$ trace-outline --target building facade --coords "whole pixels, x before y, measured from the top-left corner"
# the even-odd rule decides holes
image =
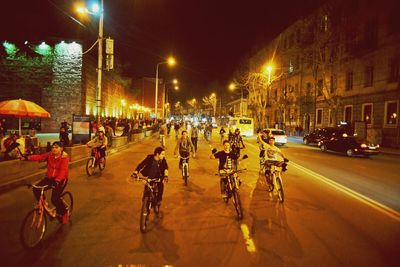
[[[391,0],[375,1],[353,1],[330,1],[308,16],[298,20],[286,29],[269,44],[251,59],[249,72],[258,72],[263,64],[272,64],[273,68],[268,83],[263,89],[267,91],[269,104],[266,108],[268,126],[276,124],[290,132],[300,125],[306,133],[318,127],[333,126],[343,123],[351,124],[360,136],[365,137],[374,142],[389,146],[400,147],[400,126],[398,118],[400,94],[400,20],[397,12],[399,8],[397,2]]]
[[[97,59],[95,51],[83,55],[83,48],[81,44],[75,41],[66,41],[55,40],[35,44],[27,42],[23,43],[15,43],[4,41],[0,50],[0,101],[20,98],[35,102],[51,113],[51,118],[47,119],[23,118],[23,122],[27,123],[33,120],[40,125],[40,130],[46,132],[58,132],[61,122],[65,121],[72,123],[72,114],[81,115],[90,115],[97,116],[96,98],[97,78]],[[116,71],[103,72],[101,102],[101,117],[132,118],[139,112],[145,112],[145,110],[137,105],[132,89],[131,79],[122,77]],[[17,129],[17,118],[7,118],[9,129]]]

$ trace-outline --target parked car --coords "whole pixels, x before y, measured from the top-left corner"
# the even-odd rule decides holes
[[[344,133],[344,134],[327,139],[320,142],[320,147],[321,151],[325,151],[329,150],[344,153],[350,157],[357,155],[362,155],[366,157],[373,155],[379,154],[379,144],[373,144],[363,139],[358,138],[355,136],[349,136]]]
[[[325,127],[323,128],[318,128],[303,137],[303,142],[306,146],[307,145],[314,143],[320,145],[320,142],[324,140],[332,138],[334,136],[340,136],[345,133],[349,135],[351,134],[350,130],[345,128],[339,127]]]
[[[280,129],[270,128],[265,129],[269,131],[269,135],[271,135],[275,137],[275,144],[278,145],[285,145],[287,142],[287,136],[283,130]]]

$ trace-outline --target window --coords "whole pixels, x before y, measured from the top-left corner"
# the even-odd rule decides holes
[[[322,123],[322,111],[324,110],[320,109],[317,109],[316,112],[316,117],[317,115],[316,120],[316,125],[321,125]]]
[[[368,66],[365,68],[364,75],[364,87],[369,87],[373,85],[373,66]]]
[[[333,113],[331,109],[329,109],[329,125],[332,126],[333,124]]]
[[[396,126],[398,123],[398,102],[396,101],[387,101],[389,102],[385,102],[385,125],[388,126]]]
[[[323,81],[321,78],[319,81],[318,79],[317,92],[317,96],[322,96],[323,85]]]
[[[399,58],[393,58],[390,60],[389,67],[389,76],[388,81],[391,82],[396,82],[400,80],[400,69]]]
[[[344,121],[348,123],[349,124],[351,124],[352,120],[352,111],[353,107],[351,106],[345,106],[344,109]]]
[[[372,124],[372,123],[373,105],[370,103],[366,104],[363,104],[362,107],[362,120],[368,124]]]
[[[350,71],[346,73],[346,91],[349,91],[353,89],[353,73],[354,72]]]
[[[320,30],[323,32],[327,32],[328,30],[328,15],[324,15],[324,17],[323,15],[321,19]]]
[[[330,92],[331,94],[335,93],[337,86],[337,79],[336,75],[332,75],[330,78]]]

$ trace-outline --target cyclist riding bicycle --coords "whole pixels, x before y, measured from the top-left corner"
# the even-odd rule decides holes
[[[165,156],[165,149],[161,147],[156,147],[153,154],[147,155],[145,159],[138,165],[133,173],[136,175],[140,172],[144,176],[153,179],[160,178],[161,182],[157,183],[158,189],[158,196],[157,203],[158,207],[162,206],[161,205],[164,188],[163,181],[168,182],[168,165]]]
[[[91,140],[86,144],[87,146],[93,148],[91,154],[93,156],[95,156],[95,153],[94,148],[95,148],[100,152],[100,156],[104,158],[105,158],[106,154],[105,153],[108,142],[107,137],[105,136],[103,131],[99,131],[98,136]]]
[[[46,153],[39,155],[21,156],[20,159],[22,160],[35,161],[47,161],[47,170],[46,177],[37,183],[35,184],[38,186],[42,186],[49,185],[45,190],[52,189],[51,201],[56,208],[56,213],[57,217],[62,224],[66,224],[68,221],[68,213],[64,204],[60,197],[65,187],[68,180],[68,170],[69,158],[67,153],[63,151],[63,143],[58,141],[52,143],[51,152]],[[39,200],[41,193],[41,188],[33,188],[33,192],[36,199]]]
[[[260,158],[264,158],[265,156],[265,147],[268,143],[268,140],[270,136],[268,130],[262,130],[264,131],[260,131],[257,137],[257,142],[259,146],[260,151],[259,156]]]
[[[193,157],[195,157],[195,149],[191,141],[188,137],[187,131],[185,130],[183,131],[182,132],[181,136],[178,140],[174,151],[174,156],[175,154],[176,156],[179,149],[179,154],[180,156],[185,158],[189,157],[191,151],[193,153]],[[182,158],[180,158],[179,165],[179,169],[182,169]],[[187,163],[189,160],[188,158]]]
[[[217,152],[217,149],[214,148],[212,151],[212,156],[211,154],[210,159],[218,159],[219,161],[219,165],[218,167],[219,173],[223,173],[227,170],[233,170],[233,161],[238,159],[239,156],[230,149],[230,144],[228,140],[223,141],[223,150]],[[227,197],[225,193],[226,180],[224,177],[220,176],[220,185],[222,199]]]
[[[265,146],[265,151],[266,157],[265,166],[266,170],[265,172],[268,177],[269,177],[271,166],[277,166],[282,167],[282,171],[286,171],[287,164],[285,163],[286,159],[283,154],[279,148],[275,146],[275,139],[272,135],[270,138],[269,136],[268,142]],[[268,182],[272,183],[271,179]]]
[[[223,126],[222,125],[219,133],[220,135],[220,141],[223,142],[224,136],[224,135],[226,132]]]
[[[237,153],[237,157],[241,156],[240,155],[240,149],[245,147],[243,140],[240,134],[240,130],[239,129],[235,129],[235,131],[232,137],[231,138],[230,142],[232,150],[235,153]]]
[[[194,147],[194,151],[197,152],[197,148],[198,138],[199,132],[198,127],[194,126],[192,126],[191,131],[191,140]]]
[[[167,132],[167,128],[165,124],[162,124],[159,130],[159,136],[162,146],[165,147],[166,143],[165,145],[166,139],[165,141],[165,136]]]

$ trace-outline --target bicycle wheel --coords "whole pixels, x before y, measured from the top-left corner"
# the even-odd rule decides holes
[[[73,209],[73,197],[71,192],[67,191],[61,194],[61,199],[66,207],[69,217],[71,217]]]
[[[93,175],[95,167],[94,162],[94,158],[92,157],[90,157],[87,162],[86,165],[86,171],[88,176],[89,176]]]
[[[276,178],[276,184],[278,196],[280,202],[283,203],[284,201],[284,194],[282,182],[280,177],[278,175]]]
[[[186,164],[183,166],[183,174],[184,184],[187,185],[188,181],[188,172],[187,168],[188,168]]]
[[[147,196],[146,198],[145,196],[142,202],[142,205],[140,219],[140,231],[143,233],[145,233],[147,226],[147,222],[150,211],[150,198]]]
[[[106,165],[106,158],[102,157],[99,159],[99,169],[100,171],[104,170],[104,169]]]
[[[41,241],[44,237],[47,226],[47,216],[44,214],[40,214],[40,210],[41,209],[37,208],[30,211],[25,217],[21,226],[20,233],[20,238],[22,245],[26,248],[33,248],[37,246]]]
[[[243,214],[242,209],[240,197],[238,190],[235,188],[234,187],[232,194],[232,198],[235,208],[237,215],[237,219],[240,220],[243,218]]]

